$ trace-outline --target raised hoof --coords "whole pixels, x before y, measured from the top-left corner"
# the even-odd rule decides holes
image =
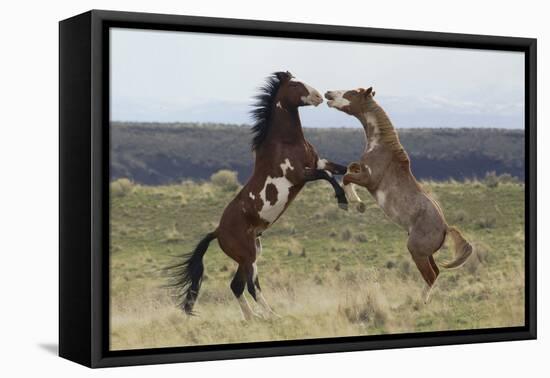
[[[358,203],[357,207],[357,211],[361,213],[364,213],[366,211],[366,207],[365,203],[361,202],[359,203]]]

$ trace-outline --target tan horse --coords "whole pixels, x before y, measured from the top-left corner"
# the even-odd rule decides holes
[[[356,90],[340,91],[330,91],[325,94],[329,106],[355,117],[362,123],[366,136],[367,144],[359,162],[351,163],[343,180],[345,190],[349,201],[359,202],[361,211],[365,208],[353,188],[353,183],[367,188],[378,204],[389,218],[408,232],[407,247],[427,286],[423,294],[425,302],[429,301],[431,290],[440,272],[432,255],[441,248],[447,235],[451,236],[455,245],[455,261],[441,264],[445,269],[457,268],[463,265],[472,253],[472,246],[467,242],[458,229],[447,224],[439,204],[424,191],[411,172],[409,158],[399,140],[398,135],[388,116],[375,100],[372,88]]]

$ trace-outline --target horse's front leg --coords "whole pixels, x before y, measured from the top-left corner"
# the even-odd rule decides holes
[[[349,171],[348,167],[329,161],[325,159],[320,159],[317,164],[317,168],[325,170],[331,174],[344,175],[350,172]],[[365,204],[361,201],[360,197],[356,193],[354,185],[351,183],[345,184],[347,183],[343,182],[343,187],[346,197],[349,202],[353,202],[357,203],[357,210],[362,213],[365,212],[366,208]]]
[[[306,168],[304,172],[304,178],[306,182],[320,180],[325,180],[329,182],[332,186],[335,192],[335,197],[337,198],[339,207],[345,210],[348,208],[348,203],[345,192],[337,181],[332,175],[331,173],[326,170],[320,169],[314,169]]]
[[[317,169],[324,170],[330,172],[331,174],[342,175],[346,174],[347,170],[347,167],[327,160],[328,159],[319,159],[317,162]]]
[[[366,206],[357,194],[355,188],[355,183],[360,185],[365,181],[365,178],[367,182],[370,178],[370,172],[363,169],[360,163],[353,162],[346,168],[346,173],[343,179],[343,186],[346,196],[350,202],[354,202],[357,203],[357,210],[362,213],[366,211]],[[369,177],[365,177],[366,174]]]

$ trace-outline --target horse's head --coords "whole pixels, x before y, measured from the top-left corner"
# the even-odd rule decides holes
[[[370,104],[371,104],[375,93],[371,87],[367,89],[361,88],[353,90],[335,90],[326,92],[324,97],[328,100],[327,105],[332,108],[339,110],[353,116],[357,116],[365,112]]]
[[[287,71],[288,72],[278,72],[274,75],[279,79],[280,83],[279,89],[275,101],[276,104],[285,108],[285,109],[294,108],[301,106],[312,105],[316,106],[322,103],[323,99],[321,95],[317,90],[302,82],[296,80],[291,73]]]

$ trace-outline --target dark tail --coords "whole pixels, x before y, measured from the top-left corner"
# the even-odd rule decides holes
[[[453,240],[455,247],[455,260],[441,264],[442,267],[446,269],[452,269],[461,267],[472,253],[473,249],[470,243],[466,240],[458,229],[454,227],[448,227],[447,233],[450,235]]]
[[[193,315],[193,307],[198,295],[201,286],[204,271],[203,258],[208,248],[211,241],[217,238],[215,231],[206,235],[198,244],[192,252],[182,256],[183,262],[167,267],[166,269],[171,277],[172,281],[168,286],[176,290],[175,295],[179,305],[186,314]]]

